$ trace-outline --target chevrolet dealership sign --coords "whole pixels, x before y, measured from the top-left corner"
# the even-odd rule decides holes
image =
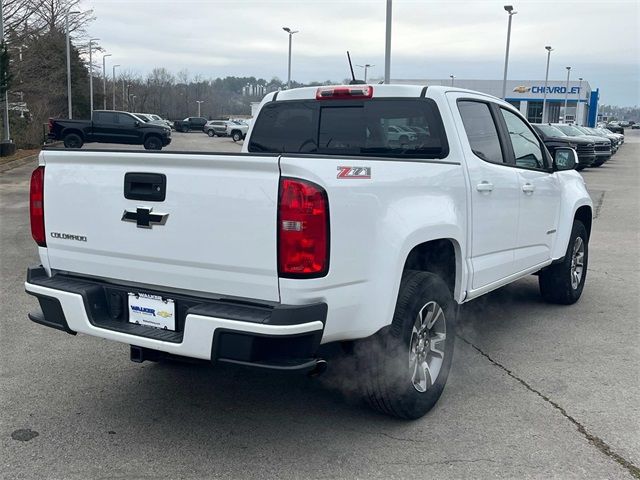
[[[514,88],[513,91],[515,93],[522,93],[543,94],[545,90],[545,86],[525,86],[521,85]],[[566,86],[546,86],[546,94],[564,94],[568,92]],[[568,91],[569,94],[575,95],[580,93],[581,88],[577,86],[571,86]]]

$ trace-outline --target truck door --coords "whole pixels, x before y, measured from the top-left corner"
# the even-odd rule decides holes
[[[526,122],[516,113],[500,107],[500,121],[509,139],[508,146],[510,160],[516,168],[519,186],[519,219],[517,234],[517,247],[514,254],[514,262],[517,271],[522,271],[540,264],[550,259],[558,221],[561,191],[557,176],[549,171],[550,163],[539,140]]]
[[[516,272],[514,264],[519,207],[519,190],[518,175],[515,169],[507,163],[508,157],[504,138],[500,136],[496,120],[496,111],[492,104],[481,98],[471,98],[467,95],[450,93],[448,97],[454,100],[451,105],[454,116],[460,120],[457,124],[462,127],[459,133],[465,155],[470,184],[471,216],[471,261],[473,273],[471,290],[476,290],[501,280]]]

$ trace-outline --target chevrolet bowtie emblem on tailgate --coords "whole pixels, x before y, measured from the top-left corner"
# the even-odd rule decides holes
[[[132,222],[136,223],[137,227],[151,229],[155,225],[164,225],[168,218],[169,214],[159,213],[152,213],[153,208],[137,207],[136,211],[132,212],[125,210],[122,217],[122,221]]]

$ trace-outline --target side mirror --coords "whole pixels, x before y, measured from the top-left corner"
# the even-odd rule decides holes
[[[574,170],[578,162],[578,157],[576,151],[570,148],[556,148],[554,156],[554,161],[557,171]]]
[[[136,127],[140,127],[140,123],[139,121],[135,121],[135,125]]]

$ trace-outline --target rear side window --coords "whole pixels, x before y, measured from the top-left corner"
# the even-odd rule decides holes
[[[490,111],[489,107],[486,103],[473,101],[458,101],[458,107],[469,143],[474,154],[483,160],[494,163],[504,163],[504,158],[496,126]]]
[[[436,104],[428,99],[375,99],[360,101],[292,101],[274,102],[264,106],[256,122],[249,146],[249,152],[290,153],[312,153],[333,155],[386,156],[401,158],[445,158],[448,153],[448,146],[441,119]]]

